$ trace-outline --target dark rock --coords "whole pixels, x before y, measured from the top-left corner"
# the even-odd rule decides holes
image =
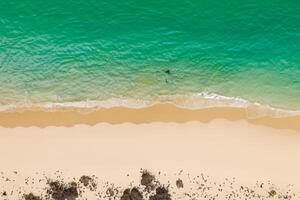
[[[120,199],[121,200],[131,200],[130,197],[130,189],[125,189],[127,190],[124,190],[123,194]]]
[[[50,188],[47,191],[48,194],[55,200],[73,200],[77,199],[79,195],[78,193],[77,184],[74,182],[67,184],[61,183],[57,181],[53,181],[49,183]]]
[[[128,189],[124,190],[123,194],[120,199],[123,200],[143,200],[143,196],[141,192],[136,188],[135,188],[131,189],[132,190]]]
[[[143,196],[141,192],[136,188],[133,188],[131,191],[130,195],[131,199],[132,200],[143,200]]]
[[[109,197],[113,197],[115,193],[113,189],[112,188],[108,188],[106,191],[106,193]]]
[[[275,190],[271,190],[269,193],[269,196],[272,197],[273,197],[277,194]]]
[[[31,193],[27,194],[25,194],[24,197],[25,200],[43,200],[38,196],[36,196]]]
[[[168,190],[166,188],[162,187],[158,187],[156,190],[156,194],[151,196],[150,196],[149,200],[171,200],[171,195],[170,195]]]
[[[155,177],[147,171],[143,171],[142,174],[141,185],[147,186],[147,187],[151,186],[152,183],[155,179]]]
[[[92,180],[92,178],[88,176],[81,176],[80,180],[79,178],[79,182],[81,182],[86,188]]]
[[[178,188],[183,188],[184,187],[183,182],[181,179],[178,179],[176,182],[177,189]]]
[[[79,179],[79,183],[80,181],[84,186],[89,188],[91,191],[95,191],[97,189],[97,185],[94,180],[94,179],[88,176],[83,176]]]

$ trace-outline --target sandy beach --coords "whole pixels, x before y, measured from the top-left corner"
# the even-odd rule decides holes
[[[190,176],[196,177],[203,173],[215,182],[235,178],[236,187],[255,185],[265,183],[266,187],[260,188],[263,195],[268,196],[272,188],[276,188],[277,194],[291,186],[295,196],[299,196],[300,186],[300,161],[300,147],[299,120],[295,116],[293,120],[283,119],[273,119],[284,122],[268,126],[270,124],[262,125],[262,121],[268,121],[272,119],[263,119],[243,120],[239,111],[231,113],[229,119],[211,117],[217,114],[211,111],[211,115],[204,115],[190,114],[191,111],[178,110],[178,112],[186,112],[192,121],[186,122],[188,118],[177,115],[167,115],[174,117],[166,120],[164,110],[154,117],[150,111],[139,118],[128,113],[116,114],[122,108],[117,108],[110,115],[108,110],[103,116],[106,120],[117,124],[102,122],[92,126],[87,124],[86,118],[66,112],[61,114],[55,113],[47,115],[50,126],[46,126],[45,119],[37,116],[45,115],[42,111],[19,114],[23,117],[27,115],[35,118],[33,125],[30,118],[17,118],[18,114],[13,113],[4,118],[5,113],[0,114],[0,124],[7,127],[0,128],[0,152],[2,177],[9,177],[16,181],[9,184],[2,178],[0,190],[16,190],[17,186],[28,192],[38,192],[40,187],[20,187],[25,184],[22,178],[29,177],[37,178],[39,174],[53,175],[58,170],[63,173],[65,177],[79,177],[83,175],[95,175],[101,180],[106,180],[123,188],[139,183],[140,177],[140,169],[147,169],[158,176],[159,171],[167,174],[159,177],[161,182],[172,186],[180,171],[187,176],[182,178],[186,184],[184,191],[191,189],[194,182],[187,183]],[[142,120],[150,120],[158,115],[157,122],[142,123]],[[63,122],[72,127],[58,127],[53,125],[62,125]],[[130,122],[116,123],[126,117]],[[83,124],[73,124],[79,118]],[[16,176],[12,171],[18,171],[17,178],[11,178]],[[185,196],[172,199],[184,199],[189,197]],[[16,123],[14,125],[10,120],[14,117]],[[206,120],[196,120],[206,116]],[[51,118],[54,114],[61,117]],[[223,190],[230,192],[230,187]],[[138,110],[130,111],[140,114]],[[219,113],[225,113],[223,108]],[[66,121],[60,121],[63,117]],[[87,199],[98,199],[91,197]],[[174,192],[173,197],[177,196]],[[277,126],[281,128],[273,128]]]
[[[233,0],[221,2],[217,0],[161,0],[149,1],[133,0],[127,1],[97,0],[61,0],[39,1],[5,0],[0,3],[0,200],[300,200],[300,1],[265,1],[257,0],[247,1]]]
[[[252,124],[261,125],[278,129],[286,129],[300,131],[300,115],[278,115],[281,113],[271,112],[270,114],[270,110],[260,110],[257,107],[253,108],[217,107],[198,109],[186,109],[178,107],[173,104],[155,104],[155,105],[148,107],[136,109],[124,107],[118,107],[95,109],[88,109],[72,107],[46,109],[39,107],[21,108],[11,109],[6,111],[0,112],[0,126],[9,128],[22,127],[38,127],[42,128],[50,126],[56,126],[71,127],[78,124],[95,125],[99,123],[108,123],[113,124],[130,123],[139,124],[157,122],[165,122],[184,123],[192,121],[196,121],[206,123],[218,118],[233,121],[243,120]]]

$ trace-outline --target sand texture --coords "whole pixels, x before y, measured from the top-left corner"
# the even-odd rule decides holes
[[[244,120],[233,121],[218,119],[207,123],[198,122],[178,123],[165,123],[160,122],[143,124],[126,123],[113,125],[106,123],[101,123],[94,126],[82,125],[76,125],[70,128],[50,126],[46,128],[31,127],[27,128],[0,128],[0,156],[1,160],[0,199],[28,199],[38,197],[44,199],[59,199],[55,194],[59,193],[61,198],[68,198],[63,195],[70,195],[70,199],[130,199],[141,198],[139,191],[144,199],[216,199],[266,199],[270,198],[285,199],[299,199],[300,185],[300,136],[298,131],[271,128],[266,126],[254,125]],[[141,169],[148,169],[155,177],[155,185],[148,190],[146,186],[141,184]],[[91,182],[85,186],[82,182]]]

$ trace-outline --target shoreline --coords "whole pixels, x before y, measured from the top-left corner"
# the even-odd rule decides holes
[[[192,121],[207,123],[216,119],[225,119],[231,121],[243,120],[253,124],[266,126],[278,129],[287,129],[296,131],[300,131],[300,115],[276,117],[266,116],[253,118],[249,117],[249,110],[243,108],[221,107],[197,109],[193,110],[178,107],[173,104],[156,104],[152,106],[143,108],[129,108],[123,107],[101,108],[97,109],[71,108],[48,109],[42,108],[23,108],[11,109],[6,111],[0,112],[0,126],[8,128],[23,127],[31,127],[33,126],[41,128],[52,126],[58,126],[71,127],[80,124],[90,125],[93,126],[99,123],[119,124],[124,123],[131,123],[138,124],[158,122],[163,122],[186,123]]]

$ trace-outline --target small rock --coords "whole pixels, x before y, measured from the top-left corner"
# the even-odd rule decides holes
[[[110,197],[113,197],[114,196],[114,192],[113,189],[109,188],[106,190],[106,194]]]
[[[181,179],[178,179],[176,182],[177,189],[178,188],[183,188],[184,187],[183,182]]]
[[[277,194],[275,190],[271,190],[269,193],[269,196],[272,197],[273,197]]]
[[[88,176],[81,176],[80,180],[79,178],[79,182],[81,182],[86,188],[92,180],[92,178]]]

